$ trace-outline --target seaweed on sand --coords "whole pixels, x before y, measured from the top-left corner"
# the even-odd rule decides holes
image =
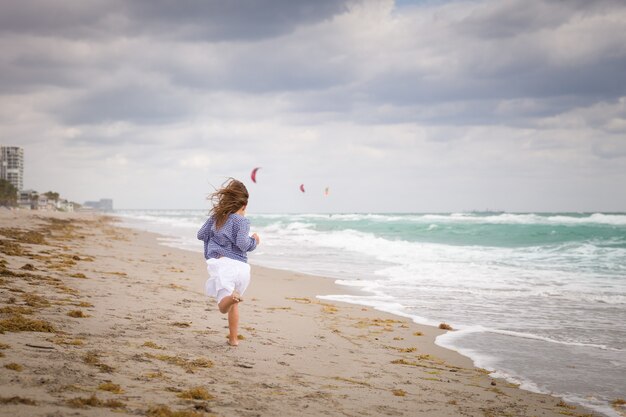
[[[6,255],[11,256],[23,256],[27,254],[27,253],[20,244],[12,241],[6,240],[0,240],[0,252]]]
[[[164,362],[182,367],[184,369],[188,372],[192,373],[197,368],[209,368],[213,366],[213,362],[207,359],[203,358],[198,358],[194,360],[190,360],[183,358],[179,356],[172,356],[163,354],[155,355],[150,353],[146,353],[145,356],[152,359],[157,359]]]
[[[99,385],[98,388],[100,390],[111,392],[116,394],[120,394],[124,392],[121,388],[120,385],[112,383],[113,382],[104,382]]]
[[[52,333],[56,331],[53,325],[43,320],[35,320],[26,318],[20,314],[14,314],[6,319],[0,320],[0,333],[5,331],[12,332],[30,331],[34,332],[45,332]]]
[[[16,363],[10,363],[3,366],[6,367],[4,368],[18,372],[21,372],[23,369],[24,368],[20,365]]]
[[[0,228],[0,235],[12,239],[21,243],[34,244],[45,245],[46,241],[43,234],[37,231],[31,230],[27,230],[16,228]]]
[[[90,397],[78,397],[71,399],[67,401],[68,405],[78,408],[85,408],[86,406],[95,407],[118,408],[124,408],[125,404],[120,401],[111,399],[105,401],[101,400],[94,394]]]
[[[148,347],[154,349],[164,350],[165,348],[161,346],[160,346],[155,343],[151,341],[147,341],[141,346]]]
[[[177,395],[180,398],[192,400],[213,400],[214,398],[205,388],[201,387],[196,387],[182,392]]]
[[[149,417],[203,417],[207,415],[205,414],[190,410],[171,410],[168,406],[164,405],[157,405],[149,408],[146,414]]]
[[[114,368],[108,365],[101,362],[100,359],[100,354],[96,351],[90,351],[83,357],[83,361],[88,364],[94,366],[98,368],[103,372],[112,373]]]
[[[48,300],[43,297],[33,293],[25,293],[21,296],[26,304],[27,305],[31,307],[47,307],[51,304]]]
[[[72,310],[68,312],[67,315],[74,318],[82,318],[89,317],[81,310]]]
[[[23,398],[18,396],[14,396],[12,397],[0,397],[0,404],[19,404],[32,405],[36,405],[37,403],[33,400],[27,398]]]

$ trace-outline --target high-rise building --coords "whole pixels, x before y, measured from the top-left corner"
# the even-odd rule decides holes
[[[87,207],[96,210],[106,212],[112,212],[113,210],[113,200],[111,199],[101,199],[98,201],[86,201],[82,206]]]
[[[0,179],[6,180],[16,187],[18,191],[23,190],[24,160],[24,153],[22,148],[9,146],[0,146]]]

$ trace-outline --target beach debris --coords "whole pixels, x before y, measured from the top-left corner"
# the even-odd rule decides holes
[[[21,296],[27,306],[34,307],[46,307],[50,305],[50,302],[46,299],[45,298],[34,293],[25,293]]]
[[[576,407],[577,406],[570,405],[565,402],[562,400],[560,400],[556,405],[557,407],[561,407],[569,409],[575,409]]]
[[[203,413],[199,413],[195,411],[187,410],[182,410],[172,411],[168,406],[164,405],[157,405],[149,408],[146,414],[149,417],[203,417],[206,415]]]
[[[440,323],[438,327],[439,329],[446,330],[453,330],[453,329],[449,324],[445,323]]]
[[[20,269],[30,271],[35,271],[36,269],[32,264],[28,263],[27,263],[20,268]]]
[[[301,184],[299,188],[302,193],[306,193],[305,192],[304,184]]]
[[[191,400],[213,400],[214,396],[209,393],[205,388],[201,387],[196,387],[180,393],[176,395],[180,398]]]
[[[145,378],[154,379],[164,379],[168,378],[160,371],[156,371],[158,372],[150,372],[146,374],[145,373]]]
[[[5,314],[22,314],[29,315],[34,313],[34,311],[32,308],[21,306],[7,306],[5,307],[1,307],[0,309],[0,313]]]
[[[145,341],[142,346],[147,347],[154,349],[164,350],[166,348],[161,346],[160,346],[155,343],[151,341]]]
[[[251,174],[251,178],[254,183],[256,183],[256,175],[258,170],[262,168],[260,167],[256,167],[252,170]]]
[[[78,408],[85,408],[86,406],[95,407],[118,408],[124,408],[125,404],[120,401],[111,399],[104,401],[100,400],[94,393],[91,397],[78,397],[68,400],[67,399],[67,404],[73,407]]]
[[[417,351],[417,348],[413,347],[404,348],[391,346],[384,346],[386,349],[395,350],[399,352],[406,353],[412,353]]]
[[[23,398],[18,396],[15,396],[11,397],[7,397],[9,398],[1,397],[0,398],[0,404],[19,404],[32,405],[36,405],[37,403],[33,400],[27,398]]]
[[[182,286],[177,284],[171,283],[166,287],[176,290],[185,290],[185,287]],[[171,272],[184,272],[182,271],[177,271],[175,270]]]
[[[15,228],[2,228],[0,231],[0,235],[18,241],[22,243],[34,244],[45,245],[46,243],[44,236],[40,233],[36,231],[27,230]]]
[[[424,367],[436,369],[431,366],[427,366],[423,364],[405,359],[402,358],[391,361],[392,364],[405,365],[420,367]],[[417,356],[417,360],[425,360],[436,363],[442,364],[442,361],[428,354],[422,354]]]
[[[491,381],[491,385],[494,386],[496,386],[497,385],[495,381]]]
[[[394,396],[398,396],[402,397],[406,396],[406,391],[405,391],[401,389],[393,389],[392,392]]]
[[[367,382],[361,381],[355,379],[337,376],[331,378],[338,381],[340,381],[347,382],[352,384],[370,387],[372,385],[371,384]]]
[[[21,372],[23,369],[24,368],[20,365],[16,363],[10,363],[5,365],[4,364],[4,368],[18,372]]]
[[[67,313],[67,314],[69,317],[78,318],[84,318],[89,317],[81,310],[72,310]]]
[[[269,307],[265,309],[272,311],[281,310],[291,310],[291,307]]]
[[[285,297],[287,300],[291,300],[296,302],[304,304],[308,304],[312,303],[312,302],[310,298],[302,297]]]
[[[254,367],[251,365],[241,363],[237,363],[236,365],[235,363],[235,366],[247,369],[251,369]]]
[[[57,338],[49,339],[45,339],[48,341],[61,345],[77,346],[81,346],[84,345],[84,339],[73,339],[69,340],[65,339],[62,337],[55,337]]]
[[[85,302],[83,301],[73,305],[75,305],[81,307],[94,307],[94,305],[88,302]]]
[[[52,333],[56,331],[54,327],[48,322],[41,320],[33,320],[26,318],[19,314],[15,314],[10,317],[0,321],[0,333],[5,331],[14,332],[30,331],[35,332],[45,332]]]
[[[36,345],[26,343],[25,346],[35,348],[42,349],[46,349],[51,350],[56,349],[52,346],[48,346]]]
[[[114,368],[108,365],[101,362],[99,358],[100,354],[96,351],[90,351],[83,357],[83,361],[88,364],[99,368],[101,372],[110,373],[114,372]]]
[[[164,362],[175,365],[179,366],[187,371],[187,372],[192,373],[197,368],[210,368],[213,366],[213,362],[207,359],[203,358],[199,358],[191,361],[178,356],[173,356],[161,354],[159,355],[154,355],[146,352],[145,357],[152,359],[157,359]]]
[[[112,383],[113,382],[104,382],[99,385],[98,388],[100,390],[111,392],[116,394],[120,394],[124,392],[121,388],[120,385]]]
[[[191,323],[189,322],[174,322],[169,324],[172,326],[183,328],[187,328],[191,326]]]
[[[6,255],[11,256],[24,256],[28,253],[23,250],[22,246],[17,243],[6,240],[0,240],[0,252]]]
[[[323,308],[322,309],[323,312],[333,314],[339,311],[335,306],[329,304],[323,303],[322,304]]]

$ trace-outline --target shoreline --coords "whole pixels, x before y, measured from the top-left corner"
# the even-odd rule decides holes
[[[0,214],[3,259],[1,321],[16,317],[48,323],[55,329],[51,332],[7,331],[0,335],[4,347],[0,360],[3,366],[15,363],[23,370],[2,369],[2,411],[16,415],[25,411],[34,416],[57,411],[93,415],[104,413],[157,415],[158,408],[207,415],[267,415],[297,413],[307,415],[504,415],[591,415],[589,410],[563,402],[556,397],[525,391],[473,367],[471,359],[434,344],[435,337],[445,331],[360,305],[318,300],[317,295],[351,293],[330,279],[253,265],[252,282],[242,306],[240,328],[244,338],[237,349],[225,346],[225,318],[201,292],[206,273],[200,254],[159,244],[156,234],[118,226],[113,220],[94,214],[8,212]],[[48,301],[31,302],[35,295]],[[38,232],[44,241],[34,239]]]

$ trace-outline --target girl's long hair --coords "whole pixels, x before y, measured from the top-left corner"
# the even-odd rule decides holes
[[[233,178],[229,178],[222,186],[220,189],[209,195],[208,199],[212,202],[213,206],[209,214],[214,217],[216,230],[220,229],[225,223],[229,215],[236,212],[248,203],[249,194],[247,189],[243,183]]]

